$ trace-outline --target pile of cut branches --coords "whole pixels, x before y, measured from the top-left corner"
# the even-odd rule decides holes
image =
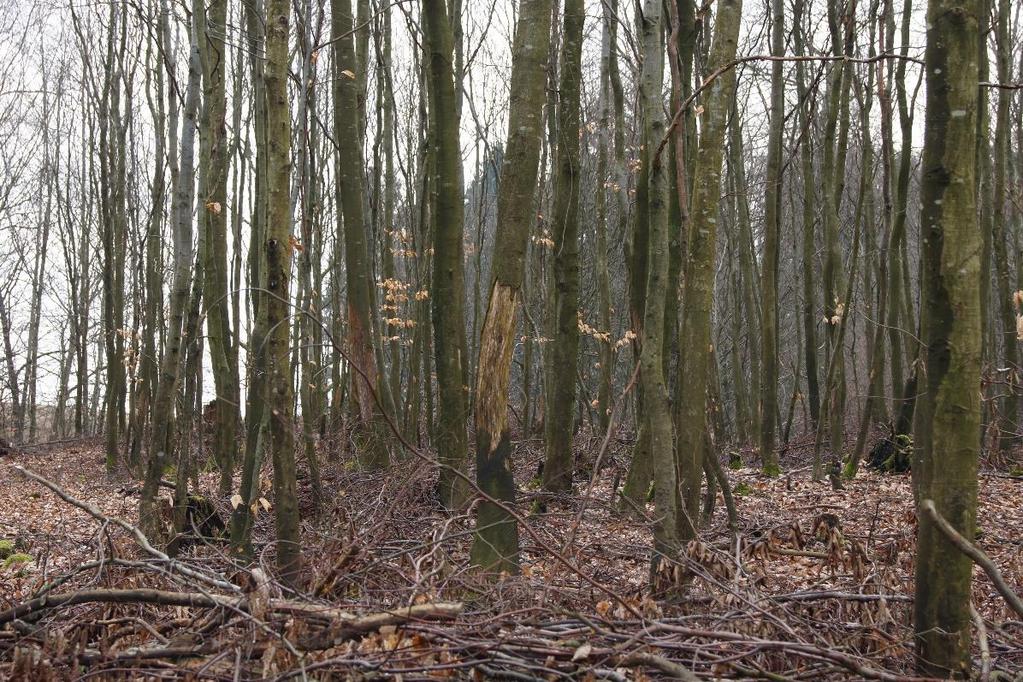
[[[339,495],[304,526],[308,578],[302,591],[289,589],[274,578],[271,515],[257,518],[256,562],[238,563],[219,542],[197,543],[176,557],[169,556],[129,521],[133,504],[124,485],[76,476],[95,453],[84,452],[78,460],[21,460],[44,476],[12,463],[2,465],[30,497],[29,511],[76,522],[47,525],[18,515],[35,561],[0,574],[0,677],[35,680],[97,677],[245,680],[378,678],[427,679],[848,679],[913,680],[910,583],[915,526],[901,479],[868,474],[841,491],[812,484],[805,475],[765,480],[750,469],[732,472],[740,516],[736,534],[716,515],[671,570],[679,584],[677,598],[653,600],[649,594],[649,518],[616,508],[612,481],[619,477],[614,458],[582,495],[552,496],[525,484],[522,507],[529,510],[530,533],[522,541],[522,574],[488,581],[470,571],[471,511],[451,517],[435,506],[431,473],[413,462],[393,467],[385,477],[337,465],[324,472]],[[977,654],[983,670],[1010,670],[1022,661],[1023,641],[993,583],[980,576],[976,617],[986,636]],[[1020,578],[1011,557],[997,551],[1009,526],[993,528],[986,549],[1014,586]],[[1016,483],[998,479],[981,508],[997,504]],[[523,443],[517,457],[520,469],[530,470],[538,457]],[[231,502],[208,496],[226,517]]]

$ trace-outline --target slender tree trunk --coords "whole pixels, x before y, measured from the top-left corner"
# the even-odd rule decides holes
[[[14,423],[14,439],[20,443],[24,441],[24,416],[22,396],[19,376],[19,372],[16,366],[16,355],[12,340],[12,331],[9,307],[6,301],[4,292],[0,290],[0,327],[2,327],[5,366],[11,397],[11,416]]]
[[[579,184],[581,177],[579,152],[580,144],[580,90],[584,13],[583,0],[565,0],[560,65],[559,103],[557,117],[558,140],[555,160],[556,170],[553,211],[555,332],[551,345],[551,381],[545,422],[546,432],[545,442],[546,454],[543,482],[545,490],[566,491],[571,489],[573,469],[572,438],[575,414],[579,337]]]
[[[763,470],[767,475],[774,476],[781,473],[776,450],[775,417],[778,405],[778,317],[777,313],[779,245],[781,237],[782,207],[781,194],[782,178],[782,136],[784,124],[784,87],[781,58],[784,54],[784,0],[771,0],[771,54],[778,59],[772,62],[771,93],[766,179],[764,257],[762,269],[761,301],[762,317],[760,420],[760,454]]]
[[[912,133],[913,121],[906,80],[906,62],[910,41],[911,0],[903,0],[903,19],[900,29],[901,58],[896,66],[895,89],[898,103],[901,134],[899,165],[893,194],[895,203],[891,237],[891,252],[888,290],[890,301],[887,323],[889,330],[891,388],[893,392],[892,414],[905,414],[907,408],[909,419],[900,419],[907,430],[897,432],[907,435],[912,419],[912,406],[908,393],[901,393],[900,388],[907,384],[915,373],[915,368],[907,375],[905,368],[905,353],[902,336],[909,331],[903,327],[913,325],[913,317],[903,314],[910,308],[903,303],[908,294],[905,284],[908,278],[909,264],[903,256],[906,250],[908,199],[912,160]]]
[[[439,402],[436,442],[440,461],[439,498],[447,509],[459,509],[467,502],[469,492],[465,480],[458,475],[465,472],[468,443],[466,424],[468,405],[468,387],[464,382],[466,370],[464,255],[463,243],[464,205],[458,162],[461,156],[453,66],[453,35],[444,0],[427,0],[424,4],[425,28],[428,34],[429,53],[425,56],[429,64],[430,139],[433,143],[433,229],[434,238],[433,283],[431,296]]]
[[[816,184],[813,170],[811,140],[811,115],[813,104],[807,88],[804,62],[796,62],[797,82],[797,95],[801,104],[799,110],[799,123],[801,130],[800,153],[800,166],[803,184],[802,227],[801,251],[802,259],[802,281],[803,303],[802,318],[804,342],[804,361],[806,366],[807,388],[811,428],[816,430],[820,416],[820,396],[816,326],[818,318],[815,302],[817,298],[814,283],[815,241],[814,218],[816,199]],[[804,18],[805,0],[797,0],[794,4],[794,37],[797,56],[806,55],[806,44]]]
[[[253,135],[255,143],[253,210],[250,219],[251,224],[249,245],[248,276],[251,289],[249,318],[254,320],[248,340],[248,387],[246,399],[246,426],[245,449],[240,486],[241,503],[234,507],[231,523],[231,539],[234,552],[248,555],[253,512],[252,507],[258,495],[257,479],[264,453],[267,396],[266,323],[262,302],[265,297],[259,290],[264,284],[265,256],[262,246],[265,240],[267,227],[268,178],[267,173],[267,110],[265,93],[263,52],[265,44],[265,17],[262,0],[243,3],[247,45],[250,56],[250,77],[253,93]]]
[[[878,305],[874,319],[886,320],[889,303],[888,276],[891,242],[891,229],[893,218],[890,187],[892,176],[890,147],[892,128],[891,103],[886,75],[890,70],[883,64],[877,68],[877,89],[881,107],[882,162],[883,166],[882,183],[884,202],[884,232],[878,258]],[[874,405],[882,404],[884,351],[883,346],[884,326],[878,322],[871,333],[873,353],[869,361],[869,384],[863,412],[860,417],[855,448],[846,461],[844,475],[848,478],[854,477],[865,452],[869,427],[875,412]],[[861,117],[861,133],[864,137],[864,159],[861,174],[870,174],[868,162],[872,157],[869,138],[869,108]],[[888,44],[885,36],[892,33],[886,30],[882,21],[881,36],[881,51],[885,50]]]
[[[643,63],[640,84],[640,95],[643,105],[643,137],[647,158],[653,161],[648,171],[646,226],[642,231],[646,236],[647,255],[643,260],[646,275],[640,361],[640,375],[643,388],[644,412],[643,416],[655,484],[654,500],[657,517],[654,526],[654,544],[651,559],[651,577],[656,578],[672,572],[663,570],[677,558],[681,547],[681,535],[677,488],[677,469],[673,444],[673,426],[664,368],[665,305],[669,287],[668,220],[668,156],[666,152],[655,156],[652,152],[664,137],[666,127],[661,94],[663,77],[662,4],[659,0],[647,0],[642,8],[641,45]],[[658,585],[656,591],[662,591],[667,585]]]
[[[401,248],[400,235],[395,226],[396,178],[394,165],[395,129],[396,108],[393,84],[392,63],[391,12],[389,4],[382,9],[382,38],[378,37],[379,48],[378,63],[378,87],[382,101],[382,138],[384,162],[384,189],[382,266],[385,279],[397,279],[395,250]],[[401,340],[396,333],[389,337],[389,392],[393,399],[396,419],[402,414],[401,383],[403,357]]]
[[[849,96],[852,74],[851,64],[839,60],[832,68],[827,97],[828,109],[824,133],[823,172],[823,190],[825,253],[823,272],[825,316],[828,320],[827,333],[830,363],[827,374],[829,378],[825,385],[826,412],[829,416],[830,449],[833,459],[841,458],[844,444],[844,414],[846,402],[845,349],[835,349],[849,302],[841,299],[845,283],[840,247],[840,213],[844,184],[849,122]],[[853,42],[843,32],[843,28],[850,32],[856,0],[850,0],[846,6],[835,3],[828,4],[828,21],[831,34],[833,56],[839,57],[851,54]],[[815,480],[821,477],[822,472],[814,471]]]
[[[610,3],[603,3],[601,43],[600,98],[600,111],[596,177],[596,243],[594,248],[600,327],[599,332],[607,338],[596,338],[599,368],[598,391],[598,427],[605,432],[610,424],[614,361],[611,309],[612,305],[610,276],[608,260],[608,190],[615,184],[609,175],[609,154],[611,127],[611,105],[610,64],[617,46],[617,20],[614,14],[615,10]]]
[[[1007,252],[1017,238],[1012,228],[1006,190],[1009,183],[1009,162],[1011,131],[1009,104],[1014,94],[1011,90],[999,89],[997,99],[993,160],[992,190],[993,194],[993,243],[997,278],[997,307],[1001,315],[1001,334],[1006,382],[998,427],[999,448],[1009,450],[1021,441],[1021,435],[1019,427],[1020,385],[1019,346],[1017,336],[1016,313],[1013,300],[1018,281],[1016,269],[1012,267]],[[998,83],[1008,83],[1011,79],[1010,60],[1012,49],[1009,43],[1009,1],[999,0],[996,24],[996,73]]]
[[[174,452],[172,433],[173,406],[179,382],[184,352],[188,340],[184,333],[184,324],[191,280],[192,254],[192,204],[195,186],[194,165],[194,144],[201,72],[198,42],[198,28],[193,21],[190,31],[190,54],[187,86],[182,114],[179,159],[180,168],[173,186],[173,216],[172,229],[173,251],[173,276],[164,352],[161,364],[161,373],[153,408],[154,420],[145,477],[140,500],[140,524],[146,532],[157,533],[159,523],[154,504],[160,480]]]
[[[100,123],[98,153],[101,167],[99,175],[101,220],[101,248],[103,259],[103,337],[106,367],[106,382],[103,413],[106,463],[107,471],[112,472],[118,461],[123,405],[124,381],[123,348],[123,294],[124,192],[123,133],[121,114],[121,81],[120,56],[124,49],[125,20],[116,6],[110,5],[105,63],[105,79],[99,103]],[[121,34],[119,47],[117,36]]]
[[[290,184],[291,154],[291,119],[288,93],[290,9],[290,0],[267,0],[267,14],[265,82],[268,138],[267,169],[268,198],[266,239],[262,247],[266,265],[261,312],[266,318],[267,407],[268,439],[267,446],[273,462],[274,509],[277,534],[277,564],[284,578],[291,584],[297,584],[302,565],[295,460],[292,369],[289,356],[290,331],[288,321],[291,312],[289,288],[294,239],[291,232]]]
[[[363,466],[371,470],[388,467],[390,457],[382,407],[387,403],[386,382],[382,381],[377,359],[375,324],[374,282],[367,222],[364,211],[363,162],[360,108],[364,108],[364,96],[361,90],[365,60],[358,60],[353,32],[351,0],[332,0],[332,38],[334,53],[334,117],[335,139],[338,145],[337,162],[337,194],[343,215],[348,305],[348,346],[354,368],[353,397],[357,404],[362,436],[359,441],[358,456]]]
[[[152,410],[159,379],[160,360],[159,355],[159,314],[163,307],[163,284],[161,256],[162,230],[164,222],[166,194],[167,138],[176,143],[177,133],[169,130],[166,101],[164,95],[164,68],[158,57],[150,72],[155,80],[149,100],[156,131],[154,138],[154,168],[151,186],[151,208],[145,240],[145,303],[142,326],[142,348],[136,397],[138,420],[142,427],[137,435],[131,456],[131,467],[137,471],[142,468],[141,451],[144,441],[145,425],[156,421]],[[157,54],[162,54],[164,33],[161,19],[156,34]]]
[[[200,15],[202,34],[200,51],[203,77],[203,106],[201,132],[200,155],[205,181],[199,197],[199,215],[204,224],[205,254],[205,270],[204,287],[208,345],[216,390],[216,406],[214,415],[213,454],[221,470],[220,487],[222,494],[230,490],[233,471],[237,457],[237,428],[240,420],[238,363],[232,338],[228,284],[227,243],[227,198],[230,152],[226,130],[226,83],[225,79],[227,15],[227,0],[214,0],[206,6],[205,18]]]
[[[318,281],[322,236],[320,221],[321,194],[317,161],[318,127],[312,124],[317,102],[315,85],[316,77],[314,57],[313,5],[311,0],[305,0],[300,30],[304,92],[300,100],[301,144],[299,158],[301,171],[300,188],[300,219],[302,248],[298,255],[299,267],[297,316],[295,322],[298,333],[297,351],[301,370],[298,382],[301,406],[304,452],[315,504],[319,506],[322,501],[322,487],[317,449],[323,406],[322,378],[318,359],[322,345],[322,331],[318,317],[321,308]]]
[[[732,181],[738,209],[739,258],[742,276],[742,292],[746,322],[746,343],[750,366],[750,422],[748,430],[753,438],[760,435],[760,423],[759,398],[762,392],[761,383],[761,338],[759,331],[761,314],[759,276],[755,255],[755,248],[749,198],[749,191],[743,151],[745,143],[737,101],[733,105],[732,118],[729,129],[730,177]]]

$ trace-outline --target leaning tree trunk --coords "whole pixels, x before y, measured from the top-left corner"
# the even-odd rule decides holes
[[[515,487],[510,458],[511,445],[507,421],[509,376],[515,341],[515,321],[524,271],[524,257],[533,215],[533,196],[536,186],[542,129],[542,109],[551,23],[551,0],[523,0],[515,31],[508,134],[498,199],[498,229],[494,251],[494,277],[481,336],[475,403],[477,481],[481,490],[496,501],[484,500],[478,508],[476,534],[471,553],[471,562],[489,572],[518,571],[518,531],[516,518],[508,511],[515,501]]]
[[[975,188],[977,87],[978,0],[930,0],[927,15],[927,46],[925,54],[926,102],[925,139],[922,164],[921,209],[923,276],[921,298],[921,333],[925,356],[917,411],[913,473],[917,504],[932,499],[937,510],[966,540],[972,540],[976,528],[977,460],[979,451],[981,326],[979,273],[982,238],[977,225]],[[957,549],[925,514],[919,513],[914,610],[920,673],[937,677],[969,676],[971,632],[971,560]]]

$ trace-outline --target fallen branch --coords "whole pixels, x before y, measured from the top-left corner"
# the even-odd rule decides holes
[[[965,538],[945,519],[938,512],[932,500],[928,499],[921,503],[920,508],[925,514],[946,537],[951,543],[983,569],[998,591],[1014,611],[1023,618],[1023,601],[1009,586],[993,561],[981,550]]]
[[[862,602],[882,601],[901,602],[912,602],[913,598],[907,595],[863,594],[832,591],[810,591],[806,592],[798,592],[768,597],[766,598],[778,602],[799,602],[832,599],[847,601]]]
[[[197,592],[175,592],[152,589],[125,589],[104,588],[78,591],[55,595],[44,595],[25,602],[0,613],[0,625],[49,609],[86,603],[142,603],[165,606],[179,606],[208,608],[227,607],[240,612],[252,612],[250,600]],[[337,630],[342,638],[373,631],[385,626],[416,620],[433,620],[454,618],[463,612],[462,603],[442,602],[423,604],[364,615],[357,615],[331,606],[274,599],[268,605],[271,612],[317,620]]]
[[[615,662],[616,666],[627,667],[644,666],[654,668],[676,680],[681,680],[685,682],[699,682],[699,678],[694,673],[680,665],[660,656],[642,652],[636,652],[618,658]]]
[[[105,652],[94,650],[88,650],[78,653],[75,657],[78,663],[88,663],[92,664],[101,663],[133,662],[147,660],[173,660],[185,658],[196,658],[217,652],[218,643],[214,642],[206,644],[191,646],[186,645],[153,647],[133,647],[120,652]]]
[[[305,603],[275,599],[270,602],[270,610],[342,625],[348,629],[369,632],[384,626],[393,625],[412,620],[432,620],[454,618],[463,612],[463,604],[455,602],[442,602],[422,604],[360,616],[338,608],[314,603]]]
[[[86,603],[145,603],[168,606],[210,607],[227,606],[239,607],[242,603],[236,598],[229,598],[194,592],[174,592],[151,589],[93,589],[55,595],[44,595],[15,606],[0,613],[0,625],[49,609]]]

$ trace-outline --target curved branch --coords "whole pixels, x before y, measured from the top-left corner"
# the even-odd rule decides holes
[[[1009,586],[993,561],[981,550],[965,538],[937,511],[933,501],[928,499],[921,503],[920,508],[924,513],[946,537],[951,543],[983,569],[998,591],[1014,611],[1023,618],[1023,601]]]

